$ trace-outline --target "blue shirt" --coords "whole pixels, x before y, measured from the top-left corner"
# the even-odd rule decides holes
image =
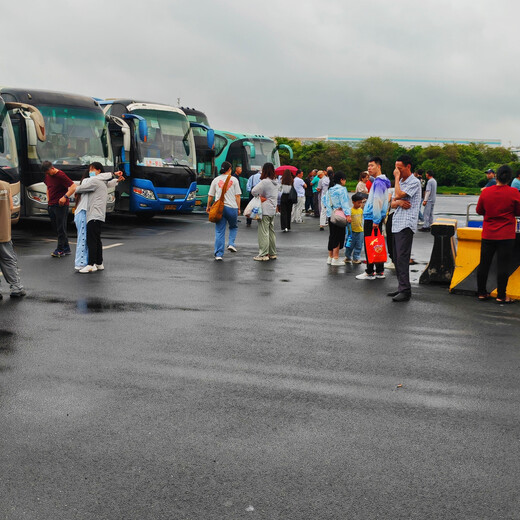
[[[406,200],[410,202],[411,206],[408,210],[398,206],[393,216],[392,227],[392,232],[396,233],[406,228],[410,228],[415,233],[417,230],[417,224],[421,201],[421,184],[419,179],[412,174],[405,180],[400,180],[400,190],[406,193],[406,197],[401,200]]]
[[[518,189],[520,192],[520,180],[518,178],[514,178],[516,179],[513,179],[511,186],[514,188]]]
[[[337,184],[328,190],[327,194],[322,200],[323,204],[326,209],[326,212],[328,219],[332,214],[333,209],[342,209],[346,216],[351,214],[350,208],[350,204],[348,196],[348,192],[346,188],[340,184]]]

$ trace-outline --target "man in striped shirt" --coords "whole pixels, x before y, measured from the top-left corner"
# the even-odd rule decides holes
[[[397,158],[394,171],[395,183],[395,189],[392,207],[396,208],[392,223],[392,231],[394,242],[394,261],[398,282],[398,291],[387,293],[396,302],[408,301],[411,297],[411,286],[409,278],[409,266],[414,233],[417,231],[417,224],[421,201],[421,183],[412,173],[412,162],[410,156],[402,155]]]

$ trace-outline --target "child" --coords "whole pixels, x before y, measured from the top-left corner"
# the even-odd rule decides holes
[[[363,231],[363,211],[362,207],[365,199],[361,193],[355,193],[352,197],[353,206],[351,210],[351,219],[352,219],[350,232],[346,239],[345,246],[345,263],[361,264],[360,255],[362,250],[364,234]]]

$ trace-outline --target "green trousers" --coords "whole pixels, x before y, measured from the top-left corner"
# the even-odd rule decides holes
[[[259,256],[276,255],[276,238],[274,230],[274,216],[266,216],[264,215],[258,225],[258,234],[259,252]]]

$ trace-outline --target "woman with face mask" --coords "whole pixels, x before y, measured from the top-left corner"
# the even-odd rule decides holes
[[[79,184],[80,188],[75,183],[71,186],[63,198],[63,202],[78,190],[75,199],[75,205],[74,220],[77,230],[77,242],[75,260],[75,270],[82,272],[91,272],[103,268],[102,262],[96,265],[89,261],[89,254],[87,229],[88,213],[91,208],[90,199],[94,190],[90,191],[89,186],[92,182],[93,178],[103,181],[109,186],[122,180],[122,172],[116,172],[118,179],[112,180],[113,176],[111,172],[103,172],[103,167],[99,162],[94,162],[89,166],[89,170],[83,176]],[[95,242],[100,244],[100,239]],[[98,252],[95,256],[99,258]],[[97,269],[93,269],[94,264]],[[89,267],[88,271],[83,271]]]

